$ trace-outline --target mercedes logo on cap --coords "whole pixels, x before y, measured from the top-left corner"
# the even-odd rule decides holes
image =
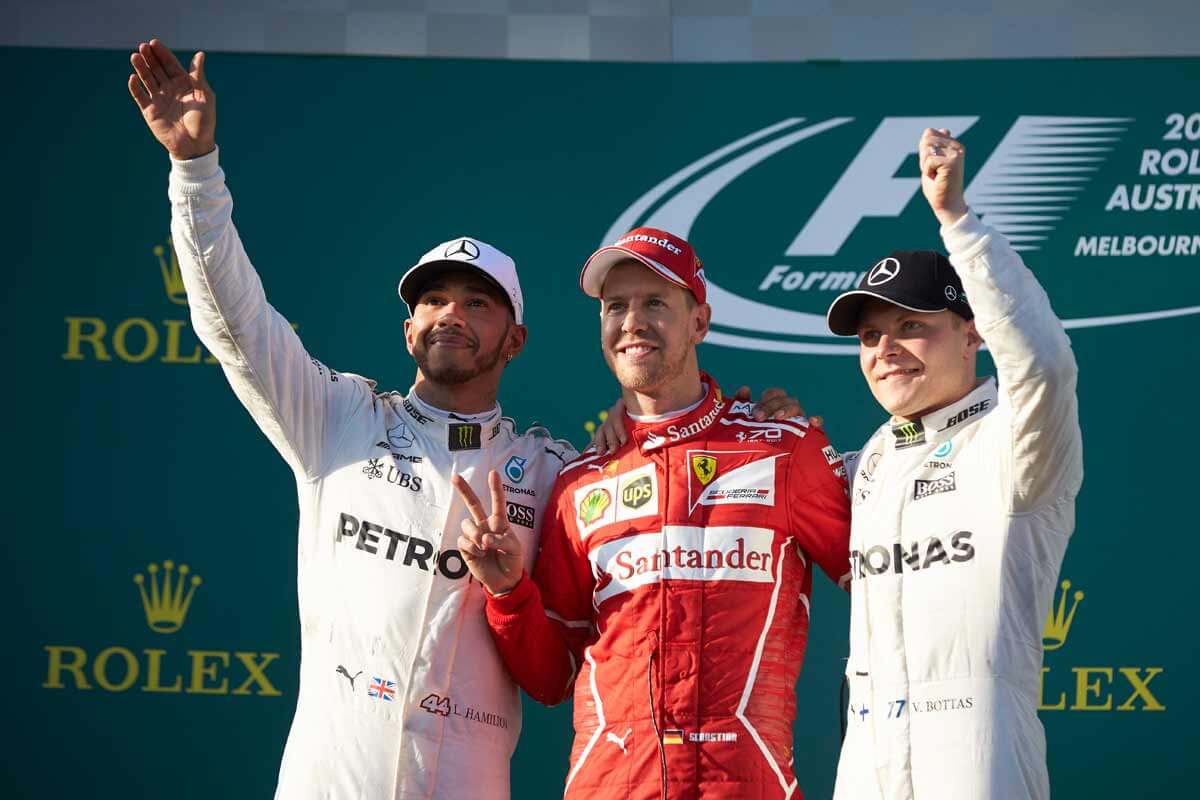
[[[900,267],[898,260],[892,257],[887,257],[880,261],[870,270],[867,280],[867,285],[872,287],[881,285],[889,281],[898,275]]]
[[[954,286],[950,285],[946,285],[944,291],[945,296],[948,300],[952,302],[958,300],[958,293]]]
[[[448,245],[444,252],[444,257],[451,257],[460,254],[464,254],[467,260],[474,260],[480,257],[479,247],[472,241],[464,238]]]

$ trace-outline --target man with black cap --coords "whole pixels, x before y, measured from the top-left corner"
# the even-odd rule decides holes
[[[500,662],[485,620],[483,596],[455,545],[466,510],[448,480],[455,473],[482,491],[490,474],[503,474],[503,510],[533,563],[537,528],[555,476],[575,450],[538,428],[520,434],[495,403],[503,368],[525,345],[523,297],[512,258],[478,239],[463,236],[433,247],[400,281],[399,292],[412,314],[403,326],[407,348],[418,366],[409,394],[377,392],[373,381],[327,368],[309,355],[285,318],[269,305],[232,221],[232,200],[217,159],[215,97],[205,78],[202,52],[187,69],[156,39],[137,48],[128,87],[149,128],[171,156],[172,232],[197,334],[220,363],[235,392],[295,474],[299,500],[298,586],[302,649],[299,698],[279,773],[277,798],[508,798],[510,759],[521,728],[519,692]]]
[[[831,331],[860,338],[860,367],[875,398],[892,415],[859,452],[846,455],[853,506],[851,545],[851,650],[846,672],[850,693],[846,735],[838,771],[835,800],[1002,800],[1049,798],[1045,737],[1037,716],[1042,658],[1041,634],[1074,521],[1074,501],[1082,480],[1082,452],[1075,391],[1077,370],[1070,343],[1042,288],[1004,237],[970,214],[963,195],[964,147],[946,131],[927,129],[919,145],[923,191],[941,226],[949,260],[937,253],[896,251],[876,264],[855,289],[836,298],[827,315]],[[975,376],[977,350],[986,341],[999,378]]]

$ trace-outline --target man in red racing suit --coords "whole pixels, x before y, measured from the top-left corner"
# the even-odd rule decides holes
[[[517,683],[545,705],[563,701],[575,683],[575,739],[565,791],[569,798],[785,798],[799,796],[791,758],[796,683],[805,650],[814,563],[840,584],[848,580],[849,511],[844,467],[823,433],[802,417],[756,422],[749,404],[725,400],[716,383],[696,368],[693,376],[700,401],[654,417],[628,415],[629,441],[609,457],[588,451],[561,471],[548,501],[541,546],[532,580],[523,576],[509,591],[488,598],[487,616],[501,656]],[[691,251],[684,241],[656,230],[644,238],[667,241]],[[669,258],[666,250],[650,255],[658,267]],[[649,332],[638,332],[639,340],[655,341]]]

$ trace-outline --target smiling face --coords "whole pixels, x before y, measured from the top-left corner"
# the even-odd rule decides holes
[[[915,419],[959,400],[974,387],[976,354],[982,342],[972,321],[966,321],[952,311],[916,312],[874,298],[865,305],[859,318],[860,366],[874,397],[894,417]]]
[[[672,393],[685,393],[699,383],[695,347],[707,333],[710,310],[706,304],[698,304],[688,290],[666,280],[637,261],[628,260],[615,265],[606,276],[601,292],[601,344],[605,359],[624,390],[669,400]]]
[[[408,350],[416,360],[421,376],[438,385],[458,386],[481,376],[492,376],[497,383],[505,363],[523,347],[526,334],[524,326],[516,325],[502,292],[474,270],[449,270],[432,276],[421,288],[410,319],[405,321],[405,334]]]

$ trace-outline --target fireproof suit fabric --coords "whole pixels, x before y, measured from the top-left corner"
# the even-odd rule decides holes
[[[1074,501],[1082,481],[1082,448],[1075,393],[1077,369],[1068,338],[1043,289],[1004,238],[970,214],[942,232],[951,261],[962,280],[980,332],[996,365],[999,381],[986,380],[958,402],[909,425],[884,424],[859,453],[847,457],[853,504],[851,650],[846,672],[850,690],[847,730],[838,770],[835,800],[962,800],[1047,800],[1049,791],[1044,732],[1037,716],[1043,629],[1074,520]]]
[[[575,739],[566,787],[567,798],[662,798],[737,798],[741,799],[798,797],[791,761],[795,687],[806,646],[813,563],[839,582],[846,579],[849,509],[841,457],[803,417],[775,422],[754,422],[748,403],[728,403],[712,388],[697,408],[677,418],[649,423],[626,419],[630,441],[605,459],[589,452],[563,470],[556,484],[535,571],[506,596],[488,598],[488,617],[505,663],[523,688],[538,701],[551,705],[565,699],[574,680]]]
[[[220,362],[236,394],[295,473],[299,499],[298,584],[302,650],[299,697],[279,774],[276,798],[503,798],[509,795],[509,761],[521,728],[519,691],[503,669],[485,621],[483,588],[473,581],[455,545],[466,510],[448,479],[461,473],[480,496],[487,497],[487,471],[502,471],[510,521],[533,557],[542,511],[556,474],[575,451],[538,431],[519,436],[497,408],[478,417],[460,418],[425,405],[416,394],[375,393],[373,381],[331,370],[309,356],[286,320],[270,306],[231,221],[232,202],[215,154],[171,165],[172,232],[198,336]]]

